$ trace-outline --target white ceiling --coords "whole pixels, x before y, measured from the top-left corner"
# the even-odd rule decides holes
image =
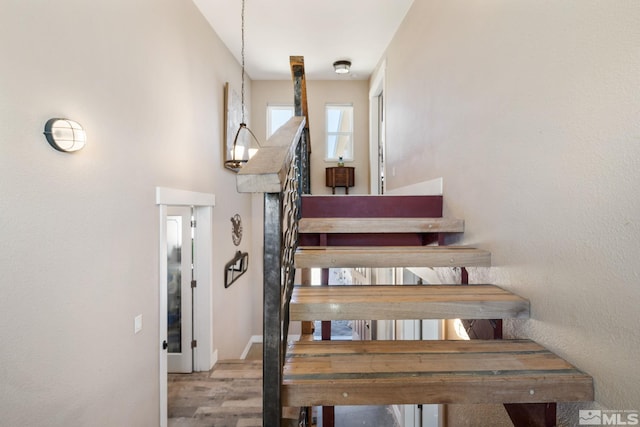
[[[289,60],[292,55],[304,56],[306,78],[310,80],[351,79],[368,79],[414,0],[245,0],[245,70],[252,80],[283,80],[291,78]],[[213,28],[240,63],[241,39],[241,0],[193,0]],[[332,67],[333,61],[344,59],[352,61],[352,72],[345,77],[335,74]]]

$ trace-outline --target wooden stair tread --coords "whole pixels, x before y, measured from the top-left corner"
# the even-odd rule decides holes
[[[459,219],[445,218],[407,218],[395,217],[393,218],[302,218],[299,223],[299,233],[429,233],[452,232],[464,232],[464,221]]]
[[[534,342],[526,340],[475,341],[319,341],[290,343],[287,353],[282,390],[284,404],[288,406],[418,404],[425,403],[521,403],[579,401],[593,401],[593,379]]]
[[[407,285],[399,286],[377,285],[367,285],[351,286],[342,285],[338,286],[295,286],[290,307],[291,320],[313,321],[318,320],[384,320],[407,319],[449,319],[453,318],[482,319],[529,318],[529,301],[493,285]]]
[[[302,246],[297,249],[295,256],[295,268],[368,267],[461,267],[482,266],[487,267],[491,265],[491,255],[488,251],[471,247],[451,246],[390,246],[356,247],[344,246],[338,247],[316,246]]]

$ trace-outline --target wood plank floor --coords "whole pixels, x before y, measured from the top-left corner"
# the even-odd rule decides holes
[[[189,374],[169,374],[168,390],[168,427],[262,427],[262,344],[254,344],[247,356],[247,360],[221,361],[209,372],[201,372]],[[397,427],[389,407],[385,406],[344,406],[336,408],[336,427]]]
[[[201,372],[189,374],[170,374],[168,386],[168,423],[169,427],[262,427],[262,362],[254,360],[219,361],[211,372]]]

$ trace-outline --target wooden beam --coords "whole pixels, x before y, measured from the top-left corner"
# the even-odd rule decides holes
[[[307,133],[307,147],[309,154],[311,151],[310,139],[308,133],[310,125],[308,112],[306,86],[306,80],[304,66],[304,56],[290,56],[290,64],[294,89],[294,98],[295,116],[304,116],[306,119],[305,129]]]
[[[305,125],[302,133],[301,144],[299,154],[301,166],[300,175],[300,183],[302,194],[311,194],[311,173],[310,169],[311,143],[309,126],[310,126],[307,102],[306,81],[304,67],[304,58],[301,56],[290,56],[290,64],[294,89],[294,97],[295,115],[305,117]]]
[[[282,191],[285,179],[295,152],[304,124],[304,117],[293,117],[274,134],[269,138],[265,144],[256,154],[238,173],[236,179],[237,190],[241,193],[278,193]]]

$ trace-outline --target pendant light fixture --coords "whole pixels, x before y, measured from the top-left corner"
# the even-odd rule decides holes
[[[225,161],[225,167],[236,172],[238,172],[242,167],[255,153],[258,149],[248,147],[248,152],[246,158],[244,154],[245,150],[244,145],[238,145],[239,141],[241,142],[247,133],[251,136],[259,149],[260,145],[256,137],[246,124],[245,115],[245,0],[242,0],[241,7],[241,83],[241,122],[235,134],[229,160]]]

